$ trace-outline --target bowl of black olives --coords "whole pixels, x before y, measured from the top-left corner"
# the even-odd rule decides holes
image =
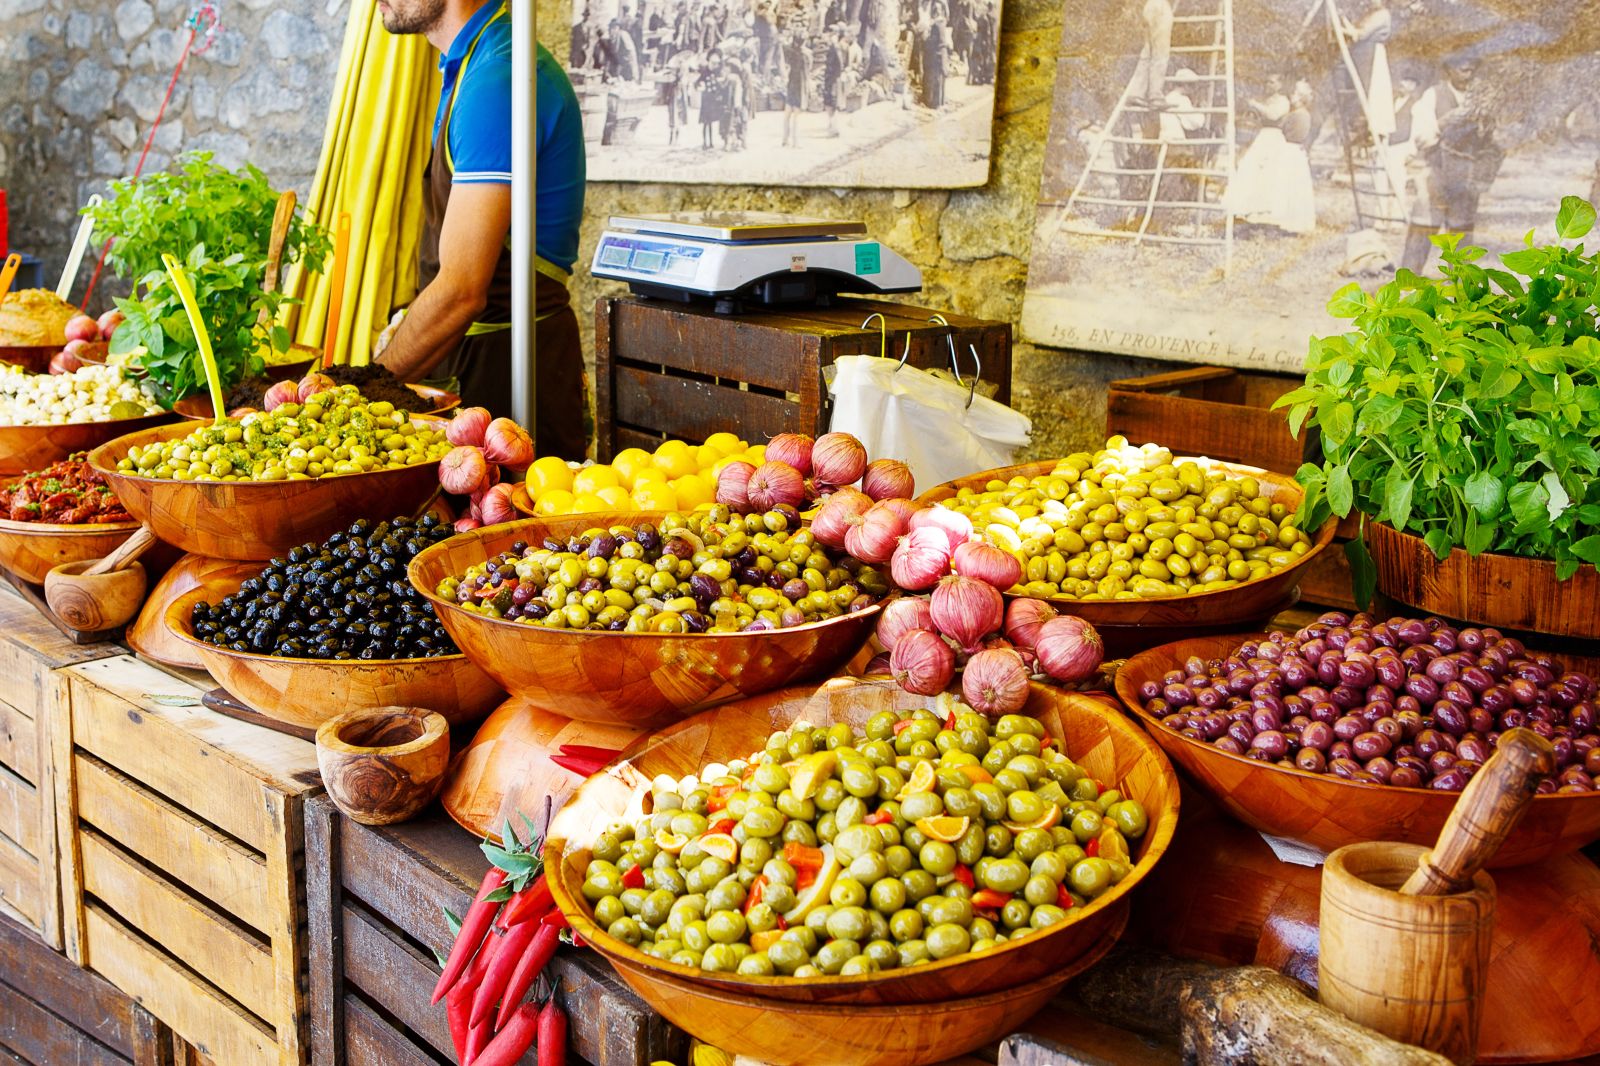
[[[441,713],[452,725],[479,719],[505,697],[500,685],[457,648],[427,601],[417,594],[406,577],[406,566],[421,551],[452,536],[452,528],[430,513],[419,519],[359,520],[319,544],[302,544],[263,565],[257,574],[212,580],[176,599],[167,611],[166,624],[195,654],[223,688],[261,713],[299,727],[313,729],[331,717],[350,709],[396,705],[421,707]]]
[[[455,643],[512,694],[543,710],[578,720],[646,727],[676,720],[707,706],[830,673],[859,649],[871,632],[890,588],[886,574],[817,542],[792,508],[751,515],[731,514],[721,506],[692,513],[596,513],[522,520],[474,530],[423,550],[409,566],[413,586],[431,602]]]

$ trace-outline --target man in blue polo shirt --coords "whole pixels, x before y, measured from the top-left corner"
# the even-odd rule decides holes
[[[406,380],[456,378],[464,403],[508,414],[512,355],[510,341],[511,253],[508,242],[511,208],[511,49],[509,0],[380,0],[378,7],[386,30],[398,34],[424,34],[440,52],[443,83],[424,189],[425,224],[419,253],[420,291],[378,361]],[[585,449],[582,347],[566,284],[577,253],[585,183],[585,160],[581,112],[570,81],[542,44],[537,59],[536,317],[537,454],[582,459]]]

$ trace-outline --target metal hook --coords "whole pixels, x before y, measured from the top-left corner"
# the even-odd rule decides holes
[[[889,328],[885,316],[880,312],[874,312],[863,321],[860,328],[866,330],[873,319],[877,319],[880,324],[881,333],[880,342],[880,358],[888,358]],[[896,370],[904,366],[909,356],[911,345],[911,338],[908,331],[905,348],[900,357]]]
[[[969,344],[969,351],[973,357],[974,369],[969,387],[969,394],[965,408],[970,409],[975,396],[975,390],[981,375],[981,361],[974,344]],[[959,373],[957,377],[959,382]]]
[[[952,371],[958,384],[967,384],[962,379],[959,368],[953,328],[942,313],[934,313],[927,321],[931,323],[937,323],[950,331],[947,335],[947,344],[949,348],[950,362]]]

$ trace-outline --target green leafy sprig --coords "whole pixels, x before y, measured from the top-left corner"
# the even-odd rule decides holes
[[[1331,513],[1344,517],[1354,510],[1422,538],[1441,561],[1455,548],[1553,560],[1563,581],[1585,564],[1600,565],[1600,364],[1600,260],[1577,243],[1595,224],[1595,208],[1571,195],[1559,205],[1556,244],[1537,246],[1530,230],[1521,249],[1501,255],[1499,268],[1482,264],[1485,249],[1460,245],[1458,236],[1435,236],[1443,264],[1439,281],[1404,270],[1370,296],[1353,283],[1335,293],[1328,312],[1353,321],[1353,332],[1310,340],[1305,384],[1280,398],[1274,407],[1288,407],[1292,432],[1314,425],[1322,432],[1325,459],[1297,471],[1305,496],[1301,509],[1302,528],[1314,529]],[[1362,543],[1355,542],[1359,602],[1370,600],[1372,574]]]

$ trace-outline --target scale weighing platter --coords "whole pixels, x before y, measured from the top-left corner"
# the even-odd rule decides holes
[[[627,282],[634,294],[685,301],[710,298],[720,312],[738,311],[745,306],[826,305],[839,293],[898,293],[921,291],[921,272],[896,253],[868,237],[864,223],[759,212],[702,212],[613,216],[597,246],[591,266],[593,276]]]

